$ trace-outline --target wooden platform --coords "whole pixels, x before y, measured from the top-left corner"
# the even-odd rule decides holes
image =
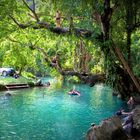
[[[4,86],[9,90],[16,89],[29,88],[29,85],[27,84],[9,84]]]

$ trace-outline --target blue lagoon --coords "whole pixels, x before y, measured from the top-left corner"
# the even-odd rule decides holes
[[[82,84],[78,84],[74,85],[70,84],[66,84],[65,86],[59,86],[53,87],[53,82],[51,82],[51,86],[49,87],[34,88],[28,89],[16,90],[10,91],[13,96],[6,97],[2,91],[0,94],[0,139],[3,140],[84,140],[86,132],[92,122],[98,124],[101,120],[113,115],[120,107],[125,107],[127,103],[125,103],[116,97],[112,95],[112,90],[109,88],[102,85],[95,85],[94,87],[90,87],[86,85]],[[76,96],[68,95],[68,91],[74,86],[81,94],[80,96]]]

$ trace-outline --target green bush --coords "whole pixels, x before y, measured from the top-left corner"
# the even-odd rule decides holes
[[[31,87],[34,87],[35,85],[35,83],[30,81],[29,83],[28,81],[28,85]]]
[[[24,72],[26,71],[22,72],[22,76],[28,79],[35,79],[37,77],[35,76],[31,73],[29,72]]]

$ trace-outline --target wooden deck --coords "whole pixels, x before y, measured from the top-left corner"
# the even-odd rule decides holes
[[[7,90],[17,89],[28,88],[29,88],[29,85],[27,84],[9,84],[4,86],[8,89]]]

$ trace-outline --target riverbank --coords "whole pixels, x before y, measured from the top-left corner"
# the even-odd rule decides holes
[[[12,86],[16,88],[16,87],[19,88],[21,87],[22,89],[23,85],[26,85],[26,87],[31,87],[35,86],[35,81],[34,83],[33,79],[29,79],[22,76],[21,76],[17,78],[11,77],[12,76],[6,77],[2,77],[1,75],[0,80],[0,91],[7,90],[8,90],[9,85],[11,88]]]

